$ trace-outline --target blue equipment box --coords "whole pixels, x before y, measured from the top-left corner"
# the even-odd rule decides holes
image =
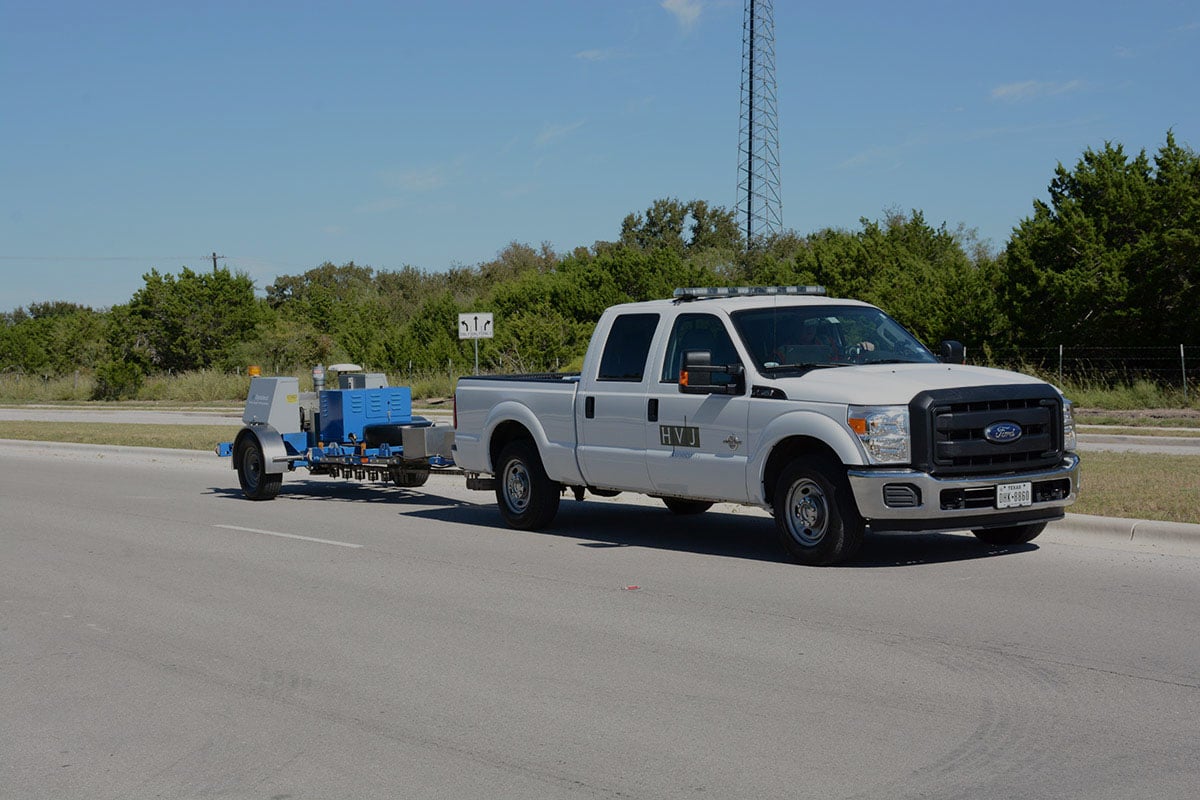
[[[411,391],[409,387],[386,387],[369,389],[327,390],[320,391],[320,442],[350,442],[349,436],[353,433],[355,441],[363,441],[363,428],[368,425],[393,423],[403,424],[412,422]]]

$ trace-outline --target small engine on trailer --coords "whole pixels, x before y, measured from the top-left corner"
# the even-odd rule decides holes
[[[296,377],[253,377],[243,415],[244,426],[233,442],[221,442],[215,450],[219,456],[231,458],[244,495],[251,500],[270,500],[279,493],[284,473],[305,467],[311,474],[362,480],[390,481],[406,489],[424,485],[433,470],[453,470],[453,428],[413,414],[410,388],[388,386],[384,374],[358,371],[339,371],[339,389],[323,389],[323,370],[314,370],[316,391],[301,392]]]

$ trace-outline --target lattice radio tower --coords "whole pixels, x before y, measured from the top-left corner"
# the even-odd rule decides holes
[[[782,231],[776,82],[775,73],[773,0],[745,0],[740,116],[738,193],[737,216],[749,247],[759,238]]]

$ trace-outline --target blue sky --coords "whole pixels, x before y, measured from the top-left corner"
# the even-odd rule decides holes
[[[103,307],[129,300],[148,270],[204,269],[213,250],[262,286],[327,262],[435,271],[489,261],[512,240],[563,252],[617,237],[622,218],[665,196],[735,207],[743,1],[739,0],[268,2],[0,0],[0,311],[52,299]],[[1037,198],[1044,198],[1055,167],[1109,141],[1154,153],[1171,127],[1181,143],[1200,151],[1200,5],[1190,2],[937,2],[824,4],[774,0],[784,226],[803,234],[826,227],[857,228],[859,217],[880,218],[889,209],[921,209],[930,223],[974,228],[998,250]]]

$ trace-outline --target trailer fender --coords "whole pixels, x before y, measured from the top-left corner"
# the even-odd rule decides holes
[[[288,466],[288,454],[282,435],[274,428],[267,424],[252,424],[245,427],[240,431],[235,440],[232,453],[236,454],[244,440],[249,437],[256,439],[263,452],[264,460],[264,472],[268,474],[280,474],[286,471]],[[231,459],[231,465],[234,470],[238,469],[237,458]]]

